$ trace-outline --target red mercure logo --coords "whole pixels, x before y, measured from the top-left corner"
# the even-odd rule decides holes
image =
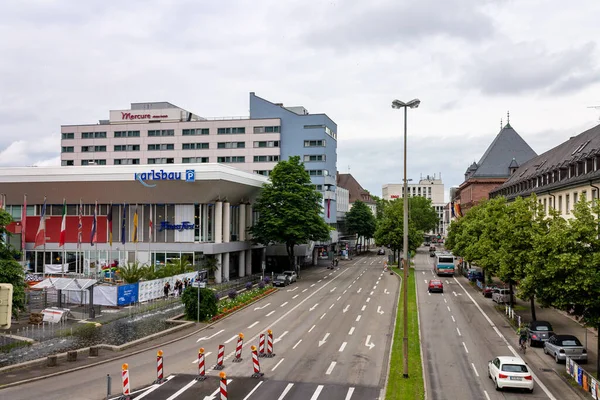
[[[141,114],[133,114],[129,112],[121,112],[123,121],[124,120],[129,120],[150,119],[155,119],[168,118],[168,115],[161,115]]]

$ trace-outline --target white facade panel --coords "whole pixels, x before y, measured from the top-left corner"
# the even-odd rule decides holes
[[[194,205],[175,205],[175,218],[174,225],[182,227],[179,229],[175,230],[175,242],[194,242],[194,237],[195,229],[188,229],[187,227],[190,225],[195,226],[194,209]]]

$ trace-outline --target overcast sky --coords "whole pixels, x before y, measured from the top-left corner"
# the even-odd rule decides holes
[[[497,133],[509,109],[512,125],[538,154],[599,123],[600,110],[587,107],[600,105],[599,0],[579,0],[576,6],[557,0],[344,0],[340,1],[278,0],[184,1],[180,0],[108,1],[3,0],[0,16],[0,161],[0,166],[34,165],[59,165],[60,124],[94,123],[108,117],[108,110],[128,108],[130,102],[169,101],[204,117],[248,115],[248,92],[289,106],[303,105],[312,113],[327,113],[338,125],[338,171],[352,173],[366,189],[380,196],[382,184],[402,182],[402,113],[390,107],[392,99],[409,100],[418,96],[422,107],[409,111],[408,176],[415,181],[422,175],[441,173],[446,189],[462,183],[467,166],[478,160]]]

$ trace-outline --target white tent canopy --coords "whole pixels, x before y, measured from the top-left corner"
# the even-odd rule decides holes
[[[70,291],[83,291],[88,289],[97,283],[97,280],[91,279],[67,278],[47,278],[42,281],[32,287],[32,288],[37,289],[53,288],[57,290]]]

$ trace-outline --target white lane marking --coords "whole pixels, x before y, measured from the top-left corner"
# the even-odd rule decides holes
[[[473,369],[476,376],[479,377],[478,371],[477,370],[474,364],[475,363],[471,363]]]
[[[370,302],[370,297],[366,299],[367,304],[369,302]]]
[[[332,372],[336,364],[336,362],[334,361],[332,361],[326,372],[326,375],[330,375]]]
[[[447,306],[448,311],[451,312],[451,310],[449,306]]]
[[[348,288],[349,290],[352,286],[352,284],[348,286]]]
[[[279,398],[276,400],[283,400],[284,398],[294,385],[293,383],[289,383],[281,394]]]
[[[457,293],[454,291],[452,292],[455,297],[457,297]]]
[[[306,289],[302,290],[302,293],[306,292],[308,289],[309,288],[304,288]]]
[[[484,393],[487,400],[491,400],[487,392],[487,391],[484,390]]]
[[[310,400],[317,400],[324,386],[322,385],[318,385]]]
[[[311,284],[310,288],[311,287],[313,287],[317,284]]]
[[[360,293],[362,290],[362,288],[359,288],[357,292],[358,293]]]
[[[317,325],[313,325],[309,330],[308,332],[310,333],[315,327]]]
[[[213,353],[211,352],[208,352],[203,354],[205,355],[203,356],[207,357]],[[197,358],[191,363],[195,364],[198,363],[198,359]]]
[[[287,301],[283,303],[280,307],[283,307],[287,305],[289,303]]]
[[[195,379],[194,379],[183,387],[178,391],[168,398],[166,399],[168,400],[172,400],[176,399],[180,395],[187,390],[197,382]]]
[[[463,291],[476,306],[481,313],[491,326],[495,328],[495,324],[492,321],[470,294],[465,289],[461,283],[460,283],[456,277],[453,278]],[[543,390],[550,400],[558,400],[554,396],[544,384],[539,379],[532,371],[531,374],[540,388]],[[519,357],[519,356],[512,346],[509,346],[509,348],[515,357]],[[501,337],[507,344],[508,342],[504,336],[498,331],[497,332]]]
[[[323,279],[319,280],[318,279],[317,283],[320,283],[322,280]]]
[[[339,349],[339,352],[343,352],[347,344],[347,342],[343,342]]]
[[[467,354],[468,353],[469,353],[468,349],[465,343],[466,342],[462,342],[462,344]]]
[[[320,347],[324,344],[325,344],[328,337],[329,337],[330,333],[326,333],[322,340],[321,339],[318,343],[318,347]]]
[[[248,394],[243,400],[248,400],[251,396],[261,385],[264,381],[259,381],[257,384]],[[284,359],[280,360],[283,361],[283,360]]]
[[[454,323],[455,321],[456,323],[454,316],[452,315],[451,317]]]
[[[351,327],[351,328],[348,333],[348,335],[352,335],[355,329],[355,327]]]
[[[444,302],[447,303],[447,299],[444,298]]]
[[[460,331],[458,327],[456,327],[456,328],[458,335],[458,336],[462,336]]]
[[[387,288],[384,289],[384,294],[388,295],[389,294],[391,293],[387,291]]]
[[[361,309],[361,311],[364,311],[366,309],[366,305],[363,305]]]
[[[248,325],[247,329],[251,329],[252,328],[258,324],[259,324],[260,321],[257,321],[255,322],[249,326]]]
[[[141,399],[145,397],[151,393],[155,390],[162,386],[162,384],[155,384],[147,388],[142,390],[145,390],[145,392],[138,396],[136,396],[136,399]],[[163,384],[169,381],[176,376],[172,375],[171,375],[166,378],[165,377],[165,382],[163,382]],[[137,392],[135,392],[130,393],[133,394]]]
[[[345,305],[347,306],[343,309],[343,313],[346,313],[348,311],[349,307],[349,305]]]
[[[287,292],[292,292],[298,289],[297,285],[294,289],[288,289]]]
[[[373,295],[374,293],[374,291],[372,291],[371,290],[370,295]]]
[[[425,271],[422,271],[423,276],[425,273]]]
[[[266,313],[266,317],[268,317],[275,313],[275,310],[272,311],[267,314]]]
[[[321,319],[323,319],[325,317],[326,313],[325,314],[324,312],[320,318]]]
[[[313,311],[317,307],[319,303],[316,303],[313,307],[309,308],[309,311]]]
[[[373,288],[375,290],[377,286],[378,285],[374,285]]]
[[[427,283],[427,281],[428,280],[424,279],[424,282]]]
[[[296,299],[299,295],[300,294],[297,294],[293,296],[292,299]]]
[[[339,301],[340,300],[342,296],[339,296],[336,301]]]
[[[355,389],[354,387],[350,387],[348,390],[347,394],[345,398],[345,400],[350,400],[352,396]]]
[[[270,370],[273,371],[284,361],[284,358],[283,358]]]
[[[300,339],[293,347],[292,349],[295,349],[302,341],[302,339]]]
[[[283,339],[284,335],[285,336],[290,332],[288,331],[284,331],[281,335],[274,340],[274,343],[276,343]]]
[[[431,296],[431,292],[428,292],[428,295]]]
[[[331,293],[336,290],[337,287],[333,287],[335,288],[330,289],[330,293]]]
[[[225,331],[223,330],[222,330],[218,331],[218,332],[214,334],[209,337],[203,337],[198,339],[197,342],[200,342],[202,340],[208,340],[213,338],[219,334]]]
[[[255,312],[257,310],[261,310],[269,306],[270,304],[271,306],[271,303],[267,303],[267,304],[261,307],[256,307],[254,308]]]
[[[223,343],[227,344],[234,340],[234,339],[238,338],[238,335],[236,335],[232,337]]]
[[[332,305],[328,308],[331,309],[333,308],[335,304],[330,304]]]
[[[357,322],[360,321],[361,317],[361,315],[358,315],[355,321]]]
[[[343,293],[344,294],[348,291],[346,290],[344,290]]]

